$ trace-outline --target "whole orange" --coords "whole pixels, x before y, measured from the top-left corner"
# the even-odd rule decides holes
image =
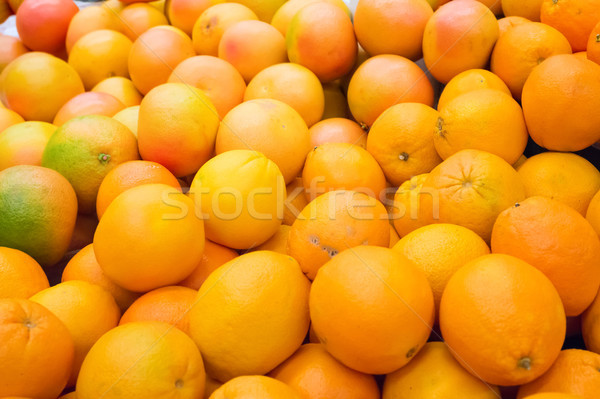
[[[298,261],[303,272],[312,281],[320,268],[339,253],[347,249],[361,245],[370,245],[388,247],[389,243],[389,226],[386,209],[379,201],[362,193],[354,191],[329,191],[310,202],[302,211],[292,225],[287,242],[287,253]]]
[[[193,201],[173,187],[162,184],[148,184],[129,189],[116,198],[108,207],[99,224],[94,237],[94,250],[97,260],[105,274],[119,285],[131,291],[144,292],[163,286],[175,284],[187,277],[199,263],[204,249],[204,222],[195,214]],[[128,229],[123,229],[122,225],[127,225]]]
[[[163,166],[154,162],[139,160],[123,162],[110,171],[104,178],[98,190],[96,205],[96,209],[99,220],[100,219],[112,201],[123,192],[131,188],[146,184],[165,184],[181,190],[180,185],[176,177]]]
[[[498,19],[499,31],[499,36],[501,36],[505,33],[511,28],[529,22],[533,22],[528,19],[523,17],[517,16],[509,16],[502,18]]]
[[[300,399],[301,397],[297,391],[286,384],[282,382],[269,377],[256,375],[250,376],[241,376],[233,379],[224,384],[213,392],[207,399],[252,399],[256,398],[269,399],[285,398],[294,399]]]
[[[380,399],[380,392],[373,376],[367,375],[346,367],[330,355],[321,344],[310,343],[301,346],[291,357],[268,374],[270,376],[287,384],[301,393],[308,399],[328,398],[351,399]]]
[[[380,165],[387,179],[392,185],[398,186],[415,175],[429,172],[442,161],[436,150],[432,133],[439,124],[440,114],[432,108],[426,105],[418,103],[401,103],[391,107],[380,116],[371,127],[368,135],[366,149],[370,152]]]
[[[0,133],[0,171],[9,167],[19,165],[41,165],[42,155],[49,139],[56,129],[56,126],[45,122],[22,122],[7,128]]]
[[[600,133],[596,127],[600,122],[600,116],[595,111],[600,105],[600,65],[588,60],[582,59],[572,55],[556,55],[543,62],[533,69],[523,88],[522,103],[525,118],[530,136],[537,144],[550,150],[561,151],[577,151],[585,148],[600,140]]]
[[[571,47],[566,37],[557,30],[543,23],[533,22],[521,24],[510,29],[500,37],[492,53],[491,62],[491,71],[500,77],[507,85],[515,98],[520,99],[524,85],[532,70],[547,58],[559,54],[571,54]]]
[[[166,83],[151,90],[143,99],[139,109],[138,132],[138,143],[140,155],[144,160],[156,162],[164,166],[177,177],[187,176],[196,172],[212,155],[219,122],[217,111],[206,95],[200,90],[194,87],[179,83]]]
[[[267,373],[285,360],[299,348],[309,329],[308,299],[310,284],[303,274],[297,262],[289,256],[269,251],[257,251],[245,254],[224,264],[211,274],[199,290],[194,307],[190,311],[190,333],[203,355],[208,373],[214,378],[223,382],[242,375],[258,375]]]
[[[277,164],[287,184],[291,182],[301,171],[310,148],[308,129],[306,124],[299,113],[286,103],[272,99],[256,99],[247,101],[233,108],[226,116],[221,123],[216,137],[215,152],[219,154],[236,149],[248,149],[260,152]]]
[[[128,67],[131,78],[139,91],[145,95],[153,88],[161,84],[166,83],[174,68],[182,61],[194,55],[195,55],[191,39],[183,32],[175,27],[167,26],[158,26],[149,29],[140,35],[134,42],[129,54],[128,63]]]
[[[350,110],[356,121],[364,127],[370,127],[381,114],[391,106],[399,103],[410,102],[422,103],[429,106],[433,106],[433,89],[430,82],[424,72],[413,62],[403,57],[395,55],[380,55],[367,59],[353,74],[349,84],[347,97]]]
[[[528,384],[524,385],[519,389],[517,397],[519,399],[529,398],[529,395],[545,392],[557,392],[576,395],[585,399],[591,399],[595,397],[600,388],[600,377],[598,377],[598,370],[600,366],[600,355],[589,351],[576,349],[569,349],[561,351],[553,365],[548,372],[538,379]]]
[[[78,39],[91,32],[103,29],[108,29],[119,32],[121,31],[121,24],[117,13],[113,12],[110,8],[102,6],[92,6],[79,10],[72,18],[69,25],[66,37],[66,50],[69,52]]]
[[[426,23],[433,14],[433,10],[426,0],[360,0],[357,5],[354,15],[354,27],[357,39],[366,52],[372,56],[382,54],[396,54],[417,61],[422,55],[422,41]],[[403,40],[398,40],[399,36]]]
[[[72,369],[74,354],[74,345],[68,329],[52,312],[41,305],[25,299],[13,298],[0,299],[0,338],[3,344],[0,348],[0,393],[1,397],[12,396],[23,396],[44,399],[54,399],[61,393],[66,384]]]
[[[476,0],[464,0],[462,1],[452,1],[438,8],[426,24],[423,39],[423,53],[425,63],[430,73],[441,83],[447,83],[455,76],[466,70],[476,68],[484,68],[487,64],[495,43],[499,35],[498,24],[494,15],[486,6]]]
[[[123,109],[113,116],[113,118],[127,127],[134,135],[137,140],[138,121],[139,115],[139,111],[140,105],[134,106]]]
[[[8,35],[0,34],[0,73],[11,62],[20,56],[28,52],[29,50],[25,46],[20,39]]]
[[[158,321],[167,323],[172,325],[189,335],[189,311],[195,303],[197,294],[196,290],[185,287],[177,286],[166,286],[150,291],[136,299],[123,314],[118,325],[134,322],[143,321]]]
[[[320,341],[328,352],[343,364],[355,370],[369,374],[382,374],[394,371],[410,362],[428,340],[434,320],[434,303],[431,289],[423,272],[416,268],[408,259],[391,249],[371,246],[360,246],[343,251],[321,267],[313,282],[310,294],[310,312],[313,328]]]
[[[302,178],[306,197],[311,200],[324,193],[336,190],[352,190],[361,192],[376,198],[380,198],[386,188],[386,182],[384,174],[374,157],[365,149],[357,145],[345,143],[325,143],[313,149],[308,155],[302,173]]]
[[[600,259],[597,255],[600,251],[600,239],[592,227],[579,212],[559,201],[543,197],[530,197],[501,213],[494,224],[491,242],[492,252],[509,254],[524,260],[540,270],[552,281],[561,297],[567,316],[578,316],[592,303],[600,285]]]
[[[515,385],[527,383],[537,378],[549,369],[559,353],[565,337],[566,321],[564,310],[559,295],[549,279],[538,270],[520,259],[508,255],[492,254],[482,256],[471,261],[454,273],[446,285],[440,304],[440,324],[442,335],[456,360],[472,374],[490,384]]]
[[[63,105],[73,97],[84,92],[84,87],[80,77],[72,67],[60,59],[41,52],[31,52],[23,55],[12,62],[3,70],[0,76],[0,97],[6,106],[18,113],[26,120],[52,122],[56,114]]]
[[[165,2],[164,9],[165,14],[169,20],[169,23],[185,32],[188,36],[192,35],[193,28],[195,23],[204,11],[215,4],[221,3],[225,0],[169,0]]]
[[[228,62],[219,58],[211,56],[195,56],[187,59],[178,64],[171,74],[168,80],[169,83],[184,83],[202,90],[216,108],[219,118],[224,118],[228,112],[236,106],[243,102],[246,88],[246,84],[240,73]]]
[[[54,119],[53,124],[57,126],[62,126],[67,122],[77,117],[90,115],[111,117],[127,107],[123,103],[113,96],[109,94],[101,92],[88,92],[75,96],[63,105],[57,113]]]
[[[49,287],[48,279],[40,265],[32,257],[21,251],[15,249],[4,247],[0,247],[0,298],[22,298],[26,299],[38,292]]]
[[[118,12],[112,12],[118,15],[118,18],[121,24],[121,30],[130,40],[134,41],[141,35],[152,28],[159,26],[168,25],[168,20],[164,14],[151,5],[142,3],[133,3],[128,5]]]
[[[42,166],[56,170],[68,179],[77,194],[80,213],[88,214],[95,212],[97,194],[101,183],[108,172],[121,163],[138,159],[137,144],[135,138],[129,129],[115,120],[106,116],[88,115],[69,120],[51,136],[44,151],[42,159]]]
[[[90,91],[96,92],[100,92],[109,94],[113,96],[123,103],[126,107],[130,107],[140,105],[142,98],[141,94],[130,79],[123,77],[116,76],[114,77],[110,77],[102,80],[93,87]]]
[[[57,55],[65,51],[65,41],[69,25],[72,18],[79,11],[78,7],[73,0],[27,0],[22,3],[17,12],[16,25],[19,36],[25,45],[29,48],[35,51],[42,51]]]
[[[468,92],[457,97],[441,108],[434,130],[433,141],[436,149],[443,160],[460,151],[466,149],[475,149],[488,152],[499,156],[510,164],[514,164],[523,153],[527,144],[528,134],[522,110],[518,103],[508,95],[497,90],[489,89],[482,89]]]
[[[347,4],[342,0],[288,0],[276,11],[271,20],[271,24],[279,30],[284,36],[286,35],[290,24],[294,16],[305,6],[321,1],[326,1],[339,7],[351,17],[352,17],[352,13]]]
[[[214,243],[210,240],[206,240],[204,249],[201,260],[192,273],[178,284],[198,291],[208,276],[219,267],[238,256],[237,252],[222,245]]]
[[[310,127],[309,131],[310,139],[310,144],[312,148],[329,142],[346,143],[357,145],[366,149],[367,139],[367,133],[355,122],[345,118],[336,117],[332,118],[324,119]]]
[[[438,101],[437,109],[441,111],[444,107],[457,97],[470,92],[483,89],[493,89],[511,96],[511,92],[502,79],[490,71],[483,69],[470,69],[460,73],[452,78],[445,86]]]
[[[300,64],[308,68],[323,82],[333,81],[347,74],[353,66],[357,55],[357,44],[351,19],[340,7],[326,2],[319,2],[302,7],[292,19],[285,37],[288,57],[291,62]]]
[[[246,82],[248,82],[261,71],[269,66],[285,62],[287,61],[285,46],[285,38],[272,26],[265,22],[253,20],[243,20],[234,24],[225,30],[221,38],[218,48],[218,57],[232,64],[240,73]]]
[[[541,4],[540,15],[541,22],[551,26],[562,32],[569,41],[574,52],[582,51],[586,49],[588,38],[593,28],[600,19],[600,0],[543,0]]]

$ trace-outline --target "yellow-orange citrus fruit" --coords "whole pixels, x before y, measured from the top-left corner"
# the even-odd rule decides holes
[[[265,374],[281,363],[297,350],[307,333],[309,326],[308,299],[310,284],[303,274],[297,262],[291,257],[269,251],[257,251],[245,254],[226,263],[211,274],[199,290],[194,307],[190,310],[190,333],[203,355],[208,373],[221,382],[242,375]]]
[[[101,92],[87,92],[76,96],[63,105],[54,118],[53,124],[60,127],[69,121],[77,117],[91,115],[111,117],[122,110],[126,108],[122,102],[113,96],[109,94]]]
[[[367,134],[356,122],[342,117],[326,118],[312,126],[309,128],[310,142],[312,148],[329,142],[333,142],[354,144],[364,148],[366,148],[367,142]]]
[[[134,107],[129,107],[122,110],[113,116],[113,118],[127,127],[134,135],[137,140],[137,134],[139,111],[139,106],[132,106]]]
[[[511,92],[504,82],[498,76],[487,70],[481,69],[470,69],[459,74],[453,77],[444,88],[440,96],[437,109],[441,110],[450,102],[463,94],[482,89],[492,89],[497,90],[511,96]]]
[[[188,36],[192,35],[193,28],[195,23],[205,10],[212,6],[223,2],[225,0],[167,0],[164,5],[164,12],[168,19],[170,24],[184,31]]]
[[[238,253],[235,251],[219,244],[214,243],[210,240],[206,240],[204,249],[201,260],[192,273],[178,284],[185,287],[191,288],[198,291],[206,279],[212,272],[225,263],[237,257]]]
[[[219,154],[236,149],[245,149],[260,152],[275,163],[283,175],[286,183],[291,182],[301,171],[306,157],[310,150],[308,128],[300,114],[289,105],[275,99],[257,99],[247,101],[233,108],[226,116],[221,123],[216,137],[215,152]]]
[[[523,17],[517,16],[508,16],[503,18],[498,19],[499,33],[499,37],[501,36],[511,28],[528,22],[533,22],[528,19]]]
[[[56,129],[54,125],[44,122],[30,121],[32,122],[24,122],[13,125],[0,132],[0,171],[12,166],[21,165],[35,165],[40,166],[43,152],[49,139]]]
[[[109,94],[113,96],[123,103],[127,107],[138,106],[141,102],[142,96],[130,79],[123,77],[116,76],[104,79],[94,86],[91,90],[93,92],[100,92]]]
[[[326,1],[339,7],[351,17],[352,17],[352,13],[345,2],[342,0],[288,0],[278,8],[270,22],[270,23],[282,33],[285,37],[286,35],[290,24],[294,16],[305,6],[321,1]]]
[[[558,29],[569,41],[574,52],[585,50],[588,38],[592,29],[597,23],[600,18],[600,1],[596,0],[543,0],[541,3],[540,16],[541,22]]]
[[[20,39],[8,35],[0,34],[0,73],[11,62],[20,56],[28,52],[29,51],[21,41]]]
[[[586,218],[598,234],[600,237],[600,190],[594,196],[590,202],[586,214]]]
[[[283,224],[291,226],[299,214],[309,202],[307,198],[301,177],[297,177],[290,183],[286,187],[286,197],[284,204]]]
[[[290,234],[291,226],[286,225],[282,224],[274,235],[268,240],[264,243],[254,249],[259,251],[262,250],[271,251],[287,255],[287,245],[289,234]]]
[[[539,377],[549,369],[559,353],[565,337],[566,321],[564,310],[559,295],[549,279],[537,269],[515,257],[499,254],[491,254],[476,258],[455,272],[446,285],[440,304],[440,325],[443,337],[458,362],[473,374],[489,384],[514,385],[527,383]]]
[[[119,32],[121,31],[121,23],[118,17],[118,14],[112,11],[109,7],[97,6],[91,6],[86,8],[80,9],[78,13],[71,19],[66,36],[66,48],[67,52],[70,52],[73,46],[80,38],[89,33],[97,30],[108,29]]]
[[[503,13],[506,17],[515,16],[522,17],[534,22],[540,21],[540,11],[543,0],[533,0],[524,2],[519,0],[501,0],[501,4]]]
[[[287,398],[292,399],[301,399],[300,394],[294,389],[282,382],[267,376],[253,375],[255,376],[242,376],[234,378],[221,386],[210,395],[207,399],[252,399],[256,398],[269,399]]]
[[[38,292],[49,287],[48,278],[39,264],[32,257],[21,251],[15,249],[4,247],[0,247],[0,298],[22,298],[26,299]]]

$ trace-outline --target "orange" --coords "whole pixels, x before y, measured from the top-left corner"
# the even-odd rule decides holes
[[[367,133],[355,122],[346,118],[337,117],[325,119],[311,126],[309,130],[310,140],[310,146],[313,148],[326,143],[332,142],[353,144],[365,148],[367,144]]]
[[[523,89],[522,104],[527,126],[531,137],[537,144],[550,150],[561,151],[576,151],[588,147],[600,139],[600,134],[596,127],[600,121],[600,117],[594,110],[600,107],[600,65],[571,55],[559,55],[552,57],[533,69]]]
[[[62,275],[62,282],[77,280],[84,281],[98,286],[110,293],[123,313],[138,296],[138,295],[119,286],[107,277],[102,270],[96,259],[92,243],[89,244],[76,253],[67,264]]]
[[[417,61],[422,55],[422,41],[426,23],[433,14],[433,10],[426,0],[398,0],[394,1],[384,0],[362,0],[358,3],[354,16],[354,25],[356,36],[361,46],[372,56],[382,54],[396,54]],[[401,36],[402,40],[398,40]]]
[[[230,150],[216,156],[203,165],[194,177],[189,193],[194,198],[198,214],[205,222],[207,239],[234,249],[248,249],[264,243],[278,230],[283,218],[283,202],[286,195],[283,176],[276,164],[259,152],[248,150]]]
[[[235,3],[221,3],[213,5],[202,12],[193,25],[193,31],[192,36],[194,48],[197,54],[217,56],[218,52],[219,43],[225,31],[230,27],[241,21],[250,20],[259,20],[254,12],[244,5]]]
[[[345,118],[349,117],[348,106],[345,95],[343,92],[339,82],[333,81],[335,82],[330,82],[323,85],[323,89],[325,98],[325,105],[322,120],[334,118]]]
[[[285,62],[287,61],[285,46],[285,39],[276,29],[267,23],[254,20],[243,20],[232,25],[225,30],[219,42],[218,51],[218,57],[228,62],[238,70],[246,82],[249,82],[256,74],[269,66]]]
[[[313,282],[310,294],[310,312],[313,328],[320,341],[328,352],[340,362],[357,371],[369,374],[385,374],[396,370],[410,362],[426,342],[434,321],[434,307],[433,296],[425,275],[404,257],[391,249],[371,246],[359,246],[341,252],[322,267]]]
[[[125,126],[113,119],[105,116],[88,115],[72,119],[57,130],[51,137],[46,146],[42,159],[42,166],[56,170],[68,179],[75,190],[78,200],[80,213],[88,214],[94,212],[98,190],[103,179],[109,171],[121,163],[139,158],[135,137]]]
[[[501,16],[503,15],[501,1],[497,0],[476,0],[478,1],[485,5],[497,16]]]
[[[212,272],[225,263],[237,257],[239,255],[235,251],[219,244],[214,243],[210,240],[206,240],[204,249],[201,260],[192,273],[178,284],[198,291],[206,279]]]
[[[71,374],[67,386],[74,386],[82,363],[94,343],[105,333],[117,326],[120,315],[120,310],[111,295],[99,286],[82,281],[63,282],[39,292],[32,296],[30,300],[38,303],[48,309],[64,323],[73,339],[75,350],[75,354]]]
[[[59,262],[67,251],[74,227],[77,214],[77,201],[74,190],[65,178],[55,171],[37,166],[19,165],[4,170],[0,172],[0,234],[0,246],[21,250],[31,256],[44,267],[52,266]]]
[[[151,5],[140,3],[134,3],[128,5],[117,13],[122,26],[121,30],[130,40],[134,41],[141,35],[150,29],[159,26],[168,25],[168,21],[164,14]],[[150,45],[153,45],[153,40],[149,40]]]
[[[525,262],[512,256],[496,254],[477,257],[455,272],[446,285],[441,301],[439,322],[444,339],[457,361],[471,373],[487,383],[501,385],[516,385],[530,382],[548,370],[558,355],[565,337],[566,320],[560,297],[550,281],[541,272]]]
[[[270,22],[270,23],[282,33],[285,37],[290,24],[294,16],[305,6],[321,1],[326,1],[339,7],[351,17],[352,13],[345,2],[342,0],[288,0],[277,9]]]
[[[234,3],[239,3],[248,7],[258,16],[261,21],[269,23],[275,13],[287,0],[235,0]]]
[[[517,169],[525,186],[527,197],[542,196],[563,202],[585,216],[592,197],[600,190],[600,172],[591,163],[581,156],[571,153],[545,152],[529,158]]]
[[[52,122],[59,109],[69,100],[73,97],[84,92],[84,86],[77,72],[65,62],[48,54],[39,52],[34,52],[25,54],[9,64],[3,71],[0,77],[1,84],[0,91],[0,97],[6,106],[18,113],[26,120]]]
[[[290,231],[287,246],[287,253],[298,261],[303,272],[309,279],[314,280],[318,270],[332,258],[344,250],[361,245],[369,245],[385,247],[389,247],[389,224],[385,207],[379,201],[362,193],[354,191],[331,191],[316,198],[305,207],[294,222]]]
[[[50,137],[56,129],[56,126],[45,122],[23,122],[14,125],[5,129],[0,135],[0,171],[12,166],[21,165],[35,165],[40,166],[43,152]]]
[[[286,36],[287,55],[290,61],[304,66],[311,70],[323,82],[329,82],[337,79],[348,73],[353,67],[357,54],[357,44],[351,20],[346,12],[339,7],[327,2],[317,2],[301,8],[291,20]]]
[[[269,374],[272,377],[287,384],[298,391],[307,399],[328,398],[353,399],[380,399],[379,389],[373,377],[353,370],[340,363],[327,352],[322,344],[309,343],[301,346],[294,354]]]
[[[395,194],[393,202],[393,208],[390,215],[392,221],[395,229],[401,238],[420,227],[427,225],[429,221],[425,220],[419,206],[420,202],[419,195],[434,195],[434,192],[428,189],[421,194],[422,187],[429,174],[425,173],[411,178],[400,185]]]
[[[169,0],[165,2],[165,13],[171,25],[175,26],[185,32],[188,36],[192,35],[194,25],[204,11],[215,4],[221,3],[225,0]]]
[[[199,263],[204,249],[204,230],[203,221],[195,215],[193,201],[173,187],[162,184],[148,184],[129,189],[117,197],[106,210],[99,224],[94,237],[94,250],[97,260],[106,276],[125,289],[137,292],[145,292],[163,286],[175,284],[187,277]],[[125,224],[128,228],[122,229]]]
[[[547,58],[559,54],[571,54],[571,47],[567,39],[557,30],[543,23],[533,22],[519,25],[510,29],[500,37],[493,51],[491,61],[491,71],[500,77],[510,89],[513,96],[519,100],[526,80],[533,69]]]
[[[195,302],[197,291],[186,287],[176,286],[168,286],[153,290],[143,295],[135,300],[124,313],[119,323],[120,325],[132,322],[141,321],[158,321],[167,323],[173,325],[189,335],[189,311]]]
[[[123,192],[134,187],[146,184],[165,184],[181,190],[179,183],[176,178],[166,168],[159,164],[154,162],[139,160],[123,162],[110,171],[104,178],[98,190],[96,205],[98,218],[101,218],[107,208],[114,199]]]
[[[237,106],[228,113],[220,125],[216,138],[215,153],[220,154],[235,149],[248,149],[260,152],[275,163],[282,173],[286,183],[291,182],[301,171],[310,148],[308,129],[300,114],[289,105],[275,99],[258,99],[247,101]]]
[[[113,30],[102,29],[88,33],[80,38],[73,46],[69,54],[69,63],[78,73],[82,79],[86,90],[90,90],[98,83],[107,78],[115,76],[125,77],[129,77],[128,66],[128,57],[132,44],[131,40],[121,33]]]
[[[434,130],[433,140],[435,147],[441,158],[445,159],[461,150],[468,149],[475,149],[488,152],[499,156],[510,164],[514,164],[523,153],[527,144],[528,134],[522,110],[518,103],[508,95],[497,90],[489,89],[482,89],[473,91],[460,95],[446,105],[441,109]]]
[[[123,77],[116,76],[114,77],[110,77],[102,80],[93,87],[90,91],[96,92],[100,92],[109,94],[113,96],[123,103],[126,107],[130,107],[140,105],[142,98],[141,94],[130,79]]]
[[[72,369],[74,354],[74,348],[73,341],[67,328],[57,317],[44,307],[29,300],[17,298],[0,299],[0,340],[4,343],[0,348],[0,396],[23,396],[45,399],[53,399],[59,396],[66,384]]]
[[[268,240],[266,242],[255,248],[255,250],[262,250],[271,251],[287,255],[287,246],[288,238],[290,234],[291,226],[286,225],[282,224],[279,228],[277,232]]]
[[[508,16],[503,18],[498,19],[499,33],[499,37],[501,36],[510,29],[515,26],[521,25],[531,21],[526,18],[518,16]]]
[[[520,0],[501,0],[502,11],[506,17],[517,16],[525,18],[531,21],[540,21],[540,11],[543,1],[544,0],[534,0],[525,2]]]
[[[94,399],[102,397],[106,399],[114,399],[126,396],[131,398],[138,397],[162,399],[177,397],[184,399],[198,399],[203,393],[206,379],[201,355],[191,339],[183,332],[165,323],[157,322],[134,322],[117,327],[102,336],[90,350],[82,366],[76,389],[78,399]]]
[[[0,72],[9,64],[15,59],[29,51],[25,46],[20,39],[8,35],[0,34]]]
[[[166,83],[174,68],[182,61],[194,55],[194,52],[191,40],[185,33],[176,28],[168,26],[158,26],[150,29],[140,35],[138,39],[134,42],[129,55],[128,66],[130,75],[132,80],[140,92],[145,95],[153,88],[161,84]]]
[[[370,127],[383,112],[393,105],[405,102],[415,102],[433,106],[433,89],[426,75],[414,62],[397,55],[380,55],[367,59],[356,71],[351,78],[348,90],[348,102],[350,110],[356,121],[364,127]]]
[[[138,133],[138,142],[140,154],[143,159],[159,163],[167,168],[177,177],[187,176],[196,172],[212,155],[219,121],[217,111],[208,98],[202,91],[191,86],[179,83],[167,83],[152,89],[143,99],[139,110]]]
[[[66,48],[67,52],[70,52],[74,44],[82,37],[88,33],[98,30],[104,29],[108,29],[119,32],[121,31],[121,23],[117,14],[107,7],[99,6],[90,6],[79,11],[72,18],[69,25],[66,37]]]
[[[549,25],[555,28],[565,35],[571,45],[572,49],[576,52],[585,50],[589,35],[600,18],[600,1],[596,0],[543,0],[541,4],[540,18],[542,23]]]
[[[286,198],[284,202],[283,224],[291,226],[300,213],[309,202],[305,194],[305,191],[301,177],[297,177],[286,186]]]
[[[0,108],[0,134],[9,127],[18,124],[23,123],[24,119],[16,112],[6,108]]]
[[[118,112],[126,108],[124,104],[112,95],[100,92],[86,92],[74,97],[62,106],[54,118],[53,124],[60,127],[69,121],[77,117],[89,115],[112,117]]]
[[[4,247],[0,247],[0,298],[22,298],[26,299],[38,292],[49,287],[48,279],[40,265],[32,257],[21,251],[15,249]]]
[[[512,94],[504,82],[498,76],[487,70],[481,69],[471,69],[460,73],[451,79],[444,88],[440,96],[437,107],[440,111],[453,100],[458,97],[469,92],[484,89],[491,89],[499,91],[508,95]]]
[[[425,226],[415,230],[404,236],[400,240],[392,249],[404,255],[426,274],[434,295],[435,306],[438,311],[444,289],[448,281],[457,270],[470,261],[479,257],[490,253],[489,247],[476,233],[462,226],[442,223]]]
[[[217,110],[219,118],[223,119],[230,110],[243,101],[246,88],[246,84],[243,78],[237,70],[232,65],[225,61],[216,57],[210,56],[195,56],[182,61],[173,71],[168,80],[169,83],[184,83],[202,90]]]
[[[244,96],[244,101],[263,98],[275,99],[283,102],[289,105],[299,113],[309,127],[320,121],[323,115],[325,100],[323,88],[317,76],[308,69],[300,65],[291,63],[283,63],[268,67],[257,74],[249,83]]]
[[[190,333],[203,355],[208,374],[222,382],[241,375],[265,374],[284,361],[299,348],[309,329],[308,299],[310,284],[303,274],[297,262],[291,257],[269,251],[258,251],[248,253],[226,263],[211,274],[199,290],[194,307],[190,311]]]
[[[492,235],[491,246],[493,252],[510,254],[524,260],[540,270],[553,282],[563,301],[567,316],[578,316],[592,303],[600,285],[600,259],[597,255],[600,251],[600,239],[589,223],[574,209],[558,201],[543,197],[531,197],[500,213],[496,221]]]
[[[326,143],[314,148],[308,155],[302,174],[303,183],[306,197],[311,200],[324,193],[336,190],[352,190],[361,192],[378,199],[387,186],[384,174],[374,157],[363,148],[357,145],[345,143]]]
[[[436,397],[448,399],[459,399],[467,397],[473,399],[495,399],[500,398],[500,393],[497,387],[491,386],[470,373],[455,360],[450,349],[442,342],[428,342],[411,363],[387,376],[383,388],[383,399],[409,398],[413,397],[432,398]]]
[[[600,317],[600,300],[598,295],[596,295],[595,299],[582,315],[581,320],[581,332],[585,343],[585,347],[589,350],[596,353],[600,352],[600,323],[599,325]]]
[[[416,175],[429,172],[442,161],[434,145],[434,136],[430,133],[434,131],[440,117],[438,112],[429,106],[418,103],[404,103],[394,105],[384,112],[375,122],[369,131],[366,149],[370,152],[380,165],[388,181],[397,186]]]
[[[472,0],[452,1],[439,8],[427,22],[423,38],[423,53],[425,63],[430,73],[441,83],[448,83],[453,77],[466,70],[477,68],[484,68],[487,64],[495,43],[499,35],[499,28],[494,14],[482,3]]]
[[[600,190],[594,196],[590,202],[586,214],[586,218],[598,234],[600,237]]]
[[[280,399],[278,398],[300,399],[301,397],[297,391],[282,382],[269,377],[256,375],[254,376],[240,376],[229,381],[220,387],[211,394],[207,399]]]
[[[139,111],[140,105],[134,106],[123,109],[113,116],[113,118],[127,127],[134,135],[137,138],[138,123]]]
[[[17,12],[16,25],[20,38],[29,49],[36,51],[42,51],[56,55],[65,51],[65,40],[70,22],[73,17],[79,10],[78,6],[71,0],[29,0],[21,4]]]
[[[589,351],[574,349],[562,350],[556,361],[547,373],[535,381],[521,387],[517,396],[518,399],[529,397],[529,395],[545,392],[557,392],[578,395],[583,398],[588,399],[594,398],[600,390],[600,379],[597,374],[600,366],[600,355]]]
[[[480,235],[488,243],[490,239],[493,225],[496,218],[501,212],[525,198],[525,191],[524,186],[517,172],[501,158],[493,154],[478,150],[462,150],[451,156],[439,165],[428,175],[418,193],[419,201],[417,214],[412,216],[426,224],[431,222],[456,224],[466,227]]]

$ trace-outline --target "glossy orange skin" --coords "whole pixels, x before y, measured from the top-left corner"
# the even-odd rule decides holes
[[[28,52],[29,51],[25,46],[20,39],[11,36],[0,34],[0,72],[11,62],[18,57]]]
[[[198,291],[206,279],[212,272],[222,265],[234,259],[238,256],[238,253],[234,250],[206,239],[203,255],[199,263],[192,273],[178,284]]]
[[[91,91],[96,92],[103,92],[112,95],[120,101],[127,107],[131,107],[140,105],[142,98],[142,96],[136,88],[131,80],[123,77],[111,77],[101,81],[93,87]]]
[[[559,55],[552,57],[533,69],[523,88],[522,103],[525,118],[530,136],[537,144],[550,150],[561,151],[577,151],[585,148],[600,140],[600,132],[596,129],[600,121],[600,115],[594,111],[600,107],[600,65],[573,55]]]
[[[311,142],[311,147],[315,147],[330,142],[336,142],[354,144],[365,148],[367,141],[367,134],[357,123],[348,119],[339,117],[337,118],[333,118],[325,119],[315,124],[309,129],[309,133]]]
[[[529,19],[518,16],[508,16],[503,18],[498,19],[499,31],[499,37],[505,33],[511,28],[531,21]]]
[[[9,109],[4,108],[0,108],[0,132],[4,131],[7,128],[14,125],[24,122],[24,119],[16,112]]]
[[[443,337],[456,359],[469,371],[490,384],[503,385],[515,385],[527,383],[537,378],[549,369],[559,353],[565,337],[566,321],[564,310],[558,294],[549,279],[538,270],[520,259],[508,255],[490,254],[474,259],[458,270],[449,280],[442,296],[440,308],[440,325]]]
[[[597,63],[600,64],[600,21],[592,30],[588,40],[586,49],[587,53],[586,55],[588,59]]]
[[[540,270],[552,281],[561,296],[567,316],[576,316],[582,313],[593,301],[600,285],[600,259],[597,255],[600,251],[600,240],[592,227],[579,212],[558,201],[543,197],[531,197],[500,214],[494,225],[491,243],[492,252],[509,254],[521,258]]]
[[[492,89],[500,91],[511,96],[510,90],[500,77],[489,71],[484,69],[470,69],[455,76],[444,88],[438,101],[437,109],[440,111],[449,103],[458,96],[473,91],[483,89]]]
[[[69,52],[78,39],[86,34],[96,30],[107,29],[118,31],[122,31],[122,26],[117,14],[109,9],[108,7],[98,6],[91,6],[81,10],[71,19],[66,37],[66,50]]]
[[[586,49],[587,41],[592,30],[600,18],[600,0],[543,0],[541,5],[540,16],[541,22],[551,26],[562,32],[569,41],[574,52],[582,51]]]
[[[0,273],[2,277],[0,284],[0,298],[21,298],[26,299],[38,292],[49,287],[48,279],[40,265],[32,257],[21,251],[6,247],[0,247]]]
[[[423,40],[423,49],[424,61],[432,75],[440,82],[446,83],[453,77],[466,70],[476,68],[484,68],[488,62],[494,45],[499,35],[498,24],[493,13],[482,3],[472,0],[462,0],[458,1],[452,1],[439,8],[428,21],[425,30]]]
[[[501,4],[503,12],[506,17],[516,16],[520,17],[525,18],[531,21],[538,22],[540,21],[541,6],[544,0],[533,0],[524,2],[520,0],[502,0]]]
[[[142,34],[154,27],[165,25],[168,25],[168,21],[164,14],[150,5],[142,3],[133,3],[121,10],[118,15],[121,25],[121,31],[133,41],[134,41]]]
[[[171,25],[175,26],[185,32],[188,36],[192,35],[193,28],[195,23],[202,13],[210,6],[224,2],[224,0],[168,0],[165,4],[165,13]]]
[[[59,127],[75,117],[89,115],[101,115],[111,117],[120,111],[126,108],[124,104],[113,96],[109,94],[98,92],[87,92],[74,97],[62,106],[54,118],[53,124]]]
[[[22,122],[14,125],[0,132],[0,171],[9,167],[23,164],[40,166],[44,149],[50,137],[57,128],[53,125],[43,122]]]
[[[65,50],[65,41],[69,24],[73,17],[79,10],[75,3],[71,0],[27,0],[18,8],[16,23],[20,38],[27,47],[35,51],[42,51],[54,54],[58,54]]]

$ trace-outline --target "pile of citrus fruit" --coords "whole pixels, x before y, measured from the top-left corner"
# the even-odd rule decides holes
[[[0,21],[15,12],[18,37],[0,36],[0,398],[50,399],[600,399],[600,152],[593,147],[600,139],[600,0],[358,0],[351,9],[344,0],[108,0],[79,10],[73,0],[0,0]]]

